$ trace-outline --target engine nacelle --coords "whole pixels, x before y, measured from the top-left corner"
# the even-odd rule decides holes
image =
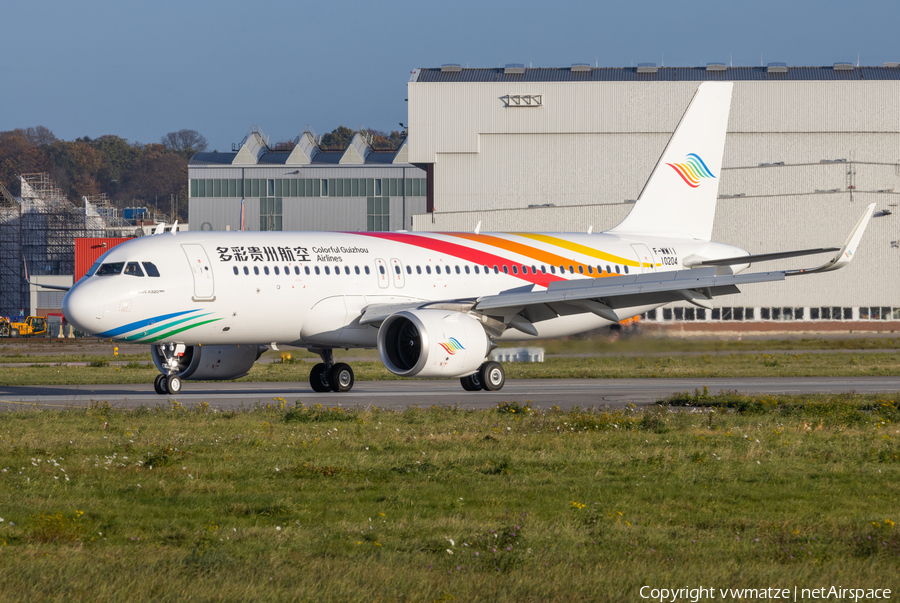
[[[466,376],[475,372],[483,362],[490,350],[491,342],[478,320],[467,314],[450,310],[425,309],[401,311],[390,316],[382,323],[378,333],[377,346],[381,360],[387,369],[398,376],[428,378],[450,378]]]
[[[154,364],[163,374],[168,374],[173,358],[177,368],[175,373],[183,380],[228,380],[240,378],[247,374],[254,363],[268,348],[262,345],[224,345],[202,346],[186,346],[182,355],[176,356],[176,347],[171,344],[151,346],[151,353]]]

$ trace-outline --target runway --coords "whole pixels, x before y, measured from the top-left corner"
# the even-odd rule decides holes
[[[151,384],[118,385],[0,387],[0,409],[15,410],[34,408],[82,408],[98,400],[122,408],[169,406],[174,400],[187,407],[204,402],[223,410],[250,408],[282,397],[290,407],[298,400],[307,405],[316,404],[349,408],[376,407],[401,410],[410,406],[457,405],[467,408],[491,408],[504,401],[529,402],[536,408],[615,407],[651,404],[673,393],[707,387],[712,394],[722,390],[769,394],[830,393],[900,393],[900,377],[836,378],[590,379],[509,380],[501,392],[465,392],[457,380],[435,381],[410,380],[357,382],[352,391],[343,394],[313,392],[307,383],[237,383],[233,382],[205,383],[185,382],[183,391],[175,396],[155,395]]]

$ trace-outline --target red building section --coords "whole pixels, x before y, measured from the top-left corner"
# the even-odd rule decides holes
[[[130,239],[131,238],[75,238],[75,258],[74,283],[81,279],[95,261],[102,255],[115,246]]]

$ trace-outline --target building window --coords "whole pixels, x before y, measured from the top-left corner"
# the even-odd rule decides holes
[[[282,198],[265,198],[260,198],[260,231],[282,231]]]
[[[367,231],[386,231],[390,230],[390,203],[389,198],[375,197],[369,197],[367,200]]]
[[[324,197],[329,197],[329,179],[321,179],[320,182],[321,188],[321,192],[319,196]]]

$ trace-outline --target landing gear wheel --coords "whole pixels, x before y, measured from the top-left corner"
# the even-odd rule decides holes
[[[328,378],[326,366],[324,363],[318,363],[311,369],[309,376],[309,381],[312,388],[315,392],[322,393],[331,391],[331,387]]]
[[[155,378],[154,383],[154,389],[157,394],[162,395],[166,395],[167,391],[165,387],[165,382],[166,376],[161,374]]]
[[[482,384],[482,388],[487,391],[497,391],[501,390],[505,383],[505,372],[501,364],[493,361],[490,361],[483,364],[480,368],[478,374]]]
[[[329,372],[328,379],[331,389],[335,392],[347,392],[352,389],[355,379],[352,368],[348,364],[342,363],[338,363],[333,365]]]
[[[470,375],[460,378],[460,382],[464,390],[469,391],[480,391],[482,388],[482,384],[480,380],[479,373],[477,372]]]
[[[182,386],[181,379],[176,375],[172,375],[167,377],[165,382],[167,390],[169,394],[178,394],[181,390]]]

